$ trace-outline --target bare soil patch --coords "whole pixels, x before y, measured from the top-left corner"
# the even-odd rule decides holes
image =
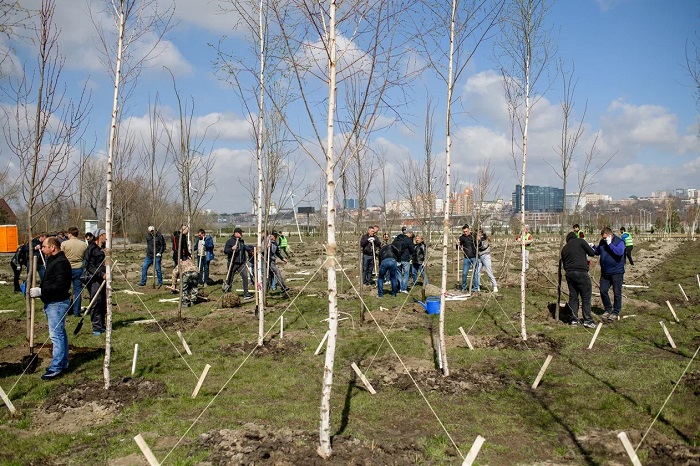
[[[301,353],[304,349],[302,344],[288,339],[281,340],[273,339],[265,342],[263,346],[258,346],[256,342],[247,342],[222,345],[221,350],[224,354],[239,355],[246,355],[252,352],[254,356],[259,357],[269,356],[276,360],[280,360],[287,356],[295,355]]]
[[[32,415],[32,427],[53,432],[70,433],[81,431],[87,427],[101,425],[111,421],[114,415],[124,407],[145,399],[154,398],[165,393],[166,389],[164,382],[143,379],[124,378],[111,384],[110,390],[104,390],[104,381],[93,381],[84,379],[73,385],[59,384],[51,390],[43,404]]]
[[[327,460],[320,458],[316,452],[318,444],[318,432],[287,429],[273,430],[265,426],[249,423],[236,430],[224,429],[210,432],[200,436],[198,446],[213,450],[207,462],[200,463],[201,466],[242,464],[269,465],[297,465],[320,466],[345,465],[379,465],[434,464],[427,460],[422,447],[412,442],[368,442],[344,435],[334,436],[332,440],[332,457]]]

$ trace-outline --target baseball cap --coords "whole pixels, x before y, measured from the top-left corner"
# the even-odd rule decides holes
[[[404,226],[402,226],[401,230],[402,232],[406,232],[407,230],[408,229]]]
[[[234,230],[234,234],[235,233],[243,234],[243,230],[240,228],[235,228]]]
[[[148,229],[148,231],[155,231],[155,230],[154,226],[149,226]]]

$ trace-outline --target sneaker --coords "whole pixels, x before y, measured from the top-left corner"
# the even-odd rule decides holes
[[[254,295],[250,294],[245,294],[243,298],[247,300],[249,299],[253,299],[254,297]]]
[[[63,373],[60,371],[51,371],[47,369],[47,370],[41,377],[42,380],[50,380],[55,378],[61,375]]]
[[[609,318],[608,318],[610,322],[614,322],[619,320],[620,318],[618,314],[611,314]]]
[[[161,283],[157,285],[157,289],[159,289],[164,285]]]
[[[598,326],[592,321],[587,321],[583,323],[583,327],[588,328],[595,328]]]
[[[101,336],[102,332],[98,331],[94,331],[92,332],[93,336]]]
[[[399,292],[401,293],[408,294],[408,291],[406,290],[400,290]]]
[[[138,287],[144,287],[145,285],[145,283],[140,283],[139,282]]]
[[[571,326],[577,326],[579,323],[580,322],[576,319],[572,320],[571,320],[569,324]]]
[[[493,289],[493,293],[498,293],[498,287],[494,287]]]

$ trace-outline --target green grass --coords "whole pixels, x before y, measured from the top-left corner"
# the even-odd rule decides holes
[[[613,433],[621,429],[631,433],[633,444],[648,427],[698,346],[700,292],[694,275],[700,267],[700,247],[687,241],[649,273],[650,288],[625,292],[636,300],[652,302],[655,306],[622,309],[637,316],[603,328],[592,351],[586,349],[594,332],[558,324],[547,317],[546,304],[555,300],[550,284],[528,288],[528,349],[478,347],[470,352],[459,335],[460,325],[474,337],[518,337],[520,323],[507,320],[519,312],[519,288],[500,284],[501,297],[496,301],[483,294],[469,301],[449,303],[445,326],[450,339],[448,354],[450,371],[492,375],[507,381],[502,385],[445,393],[422,387],[427,400],[464,455],[478,434],[487,438],[477,463],[499,465],[563,460],[571,451],[580,464],[606,464],[611,451],[577,440],[594,432],[609,432],[611,444],[619,444]],[[292,353],[274,354],[280,324],[265,338],[273,354],[248,356],[248,350],[234,351],[229,347],[257,341],[258,322],[252,315],[252,302],[239,309],[216,310],[212,302],[182,310],[189,326],[182,331],[194,355],[180,357],[185,352],[172,326],[166,334],[131,322],[152,317],[136,297],[116,291],[111,372],[114,385],[130,375],[134,343],[140,344],[135,379],[164,382],[166,393],[122,407],[110,422],[87,428],[75,434],[38,432],[35,421],[44,409],[42,404],[60,384],[77,385],[102,378],[102,357],[83,359],[62,379],[48,383],[39,380],[40,371],[23,376],[9,396],[21,412],[15,419],[4,408],[0,412],[0,464],[43,464],[55,462],[79,465],[101,464],[140,452],[132,438],[141,432],[159,459],[169,453],[175,441],[185,434],[182,442],[168,457],[167,464],[195,465],[211,454],[196,443],[200,434],[220,429],[236,429],[248,422],[317,432],[324,355],[312,355],[327,329],[326,299],[301,295],[285,314],[285,344],[297,343]],[[339,310],[353,315],[355,329],[348,320],[340,322],[332,398],[332,434],[349,435],[371,443],[414,443],[424,450],[423,464],[461,464],[451,442],[417,389],[385,385],[372,397],[355,378],[349,363],[357,362],[372,381],[381,377],[381,364],[395,365],[395,356],[372,321],[360,325],[358,299],[339,300]],[[404,360],[434,362],[429,327],[437,334],[438,319],[412,312],[413,301],[408,301],[398,325],[389,331],[387,323],[404,300],[390,297],[378,300],[373,289],[366,301],[381,320],[395,350]],[[653,429],[675,443],[697,445],[700,440],[698,389],[681,383]],[[3,330],[0,340],[0,363],[18,363],[2,355],[27,353],[23,320],[16,335]],[[0,329],[24,317],[24,301],[7,286],[0,288],[0,309],[17,309],[21,312],[0,315]],[[141,299],[159,321],[177,316],[174,304],[157,302],[170,294],[150,291]],[[72,334],[76,319],[68,319],[69,342],[76,347],[100,347],[104,338],[91,336],[88,323],[76,338]],[[290,302],[274,296],[267,311],[266,331]],[[555,356],[538,389],[529,389],[548,353]],[[197,399],[190,396],[205,363],[212,366]],[[672,351],[658,323],[662,317],[679,348]],[[664,301],[670,298],[682,322],[673,323]],[[0,372],[0,385],[7,391],[18,379]],[[557,345],[553,351],[535,344],[540,335]],[[317,276],[308,292],[325,290],[325,282]],[[43,313],[37,310],[37,323],[45,326],[37,341],[47,338]],[[635,245],[636,259],[655,243]],[[692,301],[684,303],[677,283],[681,283]],[[206,289],[216,300],[221,294],[220,287]],[[640,446],[639,457],[648,458],[648,446]],[[126,283],[117,279],[115,289],[129,289]],[[392,310],[378,312],[380,304]],[[698,373],[697,361],[689,371]],[[503,257],[496,247],[494,257]],[[377,353],[372,368],[366,368]],[[302,282],[291,282],[299,290]]]

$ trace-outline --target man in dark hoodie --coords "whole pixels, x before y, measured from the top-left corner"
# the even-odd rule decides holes
[[[161,263],[162,261],[162,254],[166,251],[166,246],[164,238],[161,233],[156,230],[154,226],[149,226],[146,238],[147,247],[146,248],[146,256],[142,265],[142,272],[141,279],[138,286],[145,286],[146,284],[148,270],[153,263],[155,270],[159,289],[163,283]]]
[[[399,280],[399,292],[408,293],[407,289],[410,273],[411,264],[410,261],[415,251],[413,240],[413,231],[409,230],[405,227],[401,228],[402,233],[396,236],[394,243],[399,252],[398,262]]]
[[[41,251],[46,259],[46,266],[43,280],[41,282],[41,287],[30,288],[30,297],[35,298],[40,297],[44,304],[44,308],[47,318],[50,338],[53,344],[52,361],[45,373],[41,376],[41,380],[50,380],[62,374],[68,368],[68,339],[65,329],[65,319],[70,307],[70,290],[72,282],[72,271],[70,263],[61,249],[60,241],[54,237],[47,237],[42,242]]]
[[[241,228],[234,228],[234,234],[226,242],[224,248],[224,253],[228,259],[227,263],[228,269],[226,278],[222,288],[224,292],[228,292],[231,288],[233,277],[236,273],[240,274],[242,281],[244,293],[244,299],[252,299],[253,295],[249,293],[248,283],[249,281],[248,276],[247,257],[246,246],[242,237],[243,231]]]
[[[477,267],[477,239],[475,234],[471,232],[469,224],[465,224],[463,227],[463,234],[459,237],[458,244],[458,248],[462,251],[463,255],[462,281],[461,288],[462,292],[468,292],[468,276],[470,268],[474,266],[473,280],[472,287],[472,291],[477,292],[479,289],[479,277]]]
[[[94,297],[95,301],[90,311],[93,335],[98,336],[105,332],[106,302],[106,287],[99,288],[106,277],[105,255],[104,250],[106,239],[106,233],[104,229],[98,229],[94,234],[94,241],[91,242],[85,252],[85,268],[90,278],[90,282],[87,286],[89,290],[91,301]]]
[[[382,297],[384,293],[383,287],[386,274],[389,273],[391,285],[391,295],[396,297],[399,286],[397,274],[397,262],[400,257],[400,253],[396,245],[396,241],[395,241],[381,247],[379,254],[380,266],[377,281],[378,297]]]
[[[571,325],[578,325],[580,322],[578,318],[579,296],[581,300],[582,313],[583,317],[583,326],[589,328],[595,328],[596,324],[593,320],[591,312],[591,301],[592,287],[589,273],[588,256],[594,256],[595,252],[591,246],[582,238],[578,237],[577,232],[573,231],[568,233],[566,239],[566,243],[561,252],[561,259],[562,265],[566,273],[566,277],[569,293],[569,298],[568,307],[572,314]]]
[[[375,255],[381,245],[378,238],[376,235],[377,230],[372,226],[370,226],[365,234],[360,238],[360,246],[362,253],[362,269],[363,285],[372,285],[372,275],[374,268]]]
[[[610,323],[618,320],[622,304],[622,287],[625,270],[625,244],[623,240],[613,234],[610,227],[606,227],[601,232],[602,237],[598,245],[594,248],[595,254],[600,256],[601,275],[600,278],[600,292],[605,311],[601,317],[603,322]],[[612,285],[613,290],[614,302],[610,303],[609,290]]]

